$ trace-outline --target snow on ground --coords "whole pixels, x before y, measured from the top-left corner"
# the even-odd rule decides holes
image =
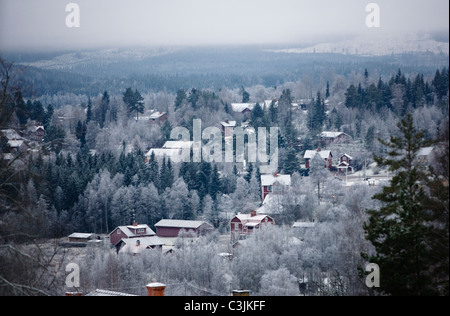
[[[275,52],[292,53],[335,53],[347,55],[378,56],[407,53],[412,52],[430,52],[438,54],[442,53],[449,54],[449,43],[439,42],[433,39],[428,35],[409,34],[405,35],[379,34],[377,35],[365,35],[350,39],[337,42],[322,43],[305,48],[296,48],[277,50]]]

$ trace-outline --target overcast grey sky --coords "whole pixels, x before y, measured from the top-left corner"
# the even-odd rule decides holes
[[[150,45],[221,44],[245,44],[298,43],[327,35],[342,35],[351,33],[448,30],[449,18],[449,0],[441,0],[304,0],[0,0],[0,49],[23,48],[45,48],[49,47],[68,48],[80,48],[131,45],[139,46]],[[376,2],[380,7],[381,28],[375,30],[366,28],[365,20],[368,14],[365,9],[369,2]],[[78,4],[80,8],[80,28],[70,28],[66,27],[66,5],[71,2]]]

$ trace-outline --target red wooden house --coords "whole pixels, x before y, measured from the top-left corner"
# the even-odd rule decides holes
[[[319,136],[323,146],[329,145],[331,143],[348,143],[352,140],[351,136],[343,132],[335,132],[323,131]]]
[[[310,160],[314,158],[316,154],[319,154],[320,156],[324,161],[324,166],[327,170],[328,169],[332,167],[332,160],[333,156],[330,150],[322,150],[319,148],[316,150],[306,150],[304,156],[305,162],[305,166],[308,170],[310,167]]]
[[[262,196],[262,200],[264,201],[267,195],[271,193],[278,194],[282,194],[286,188],[290,186],[291,184],[291,176],[289,175],[284,175],[275,173],[272,175],[273,174],[265,175],[261,175]]]
[[[44,127],[42,126],[37,126],[35,130],[35,140],[38,141],[42,141],[44,137],[46,132],[45,131]]]
[[[351,165],[350,165],[353,158],[347,154],[344,154],[340,157],[339,162],[337,168],[339,172],[347,173],[348,172],[352,173],[353,171],[353,169]]]
[[[109,235],[110,240],[111,244],[116,245],[123,239],[148,237],[155,236],[155,233],[148,225],[144,224],[133,223],[133,225],[125,226],[119,226],[112,231]]]
[[[157,123],[164,123],[167,119],[168,117],[166,112],[157,112],[159,111],[152,113],[149,118],[150,122]]]
[[[223,135],[226,137],[233,136],[234,130],[235,126],[236,128],[237,122],[235,121],[231,121],[227,120],[223,122],[220,122],[222,130]]]
[[[231,219],[230,224],[231,240],[236,241],[241,239],[245,239],[248,235],[252,234],[255,230],[259,229],[269,224],[274,225],[275,223],[274,219],[268,215],[257,215],[256,211],[253,211],[249,214],[239,214],[235,215],[233,219]]]

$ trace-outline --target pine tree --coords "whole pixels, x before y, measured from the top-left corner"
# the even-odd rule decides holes
[[[171,160],[169,157],[166,164],[166,159],[164,156],[160,172],[160,191],[163,192],[167,188],[173,187],[172,186],[174,182],[174,174],[172,166]]]
[[[269,116],[271,123],[277,123],[278,119],[278,109],[275,105],[275,103],[276,102],[272,101],[269,107]]]
[[[253,169],[253,164],[251,163],[249,163],[247,168],[247,172],[245,176],[244,177],[245,180],[249,183],[251,179],[253,171],[254,167]]]
[[[320,92],[317,93],[317,98],[313,106],[312,111],[309,111],[308,116],[309,123],[309,127],[310,131],[314,131],[316,133],[320,133],[322,130],[324,122],[326,118],[325,108],[323,100],[322,100]]]
[[[136,120],[138,120],[138,117],[139,113],[143,113],[144,111],[144,104],[142,101],[144,100],[140,93],[136,90],[133,92],[131,88],[127,88],[124,94],[123,95],[123,100],[126,105],[127,105],[129,114],[136,112]]]
[[[244,87],[241,87],[242,103],[248,103],[250,100],[250,94],[246,91]]]
[[[382,207],[378,210],[369,210],[369,222],[364,225],[366,237],[375,247],[376,254],[371,256],[363,255],[364,259],[379,265],[382,279],[380,291],[386,294],[397,295],[432,295],[437,293],[430,275],[430,269],[433,265],[432,259],[434,250],[431,244],[431,237],[433,233],[430,214],[424,206],[425,191],[423,186],[424,174],[423,169],[416,165],[417,152],[430,144],[424,138],[424,132],[416,130],[413,125],[413,120],[410,114],[397,125],[402,135],[398,137],[392,136],[389,142],[379,141],[390,149],[388,158],[374,156],[375,161],[381,166],[386,166],[395,174],[389,186],[383,187],[383,191],[373,197],[382,202]]]
[[[215,202],[218,194],[219,193],[222,191],[222,186],[220,176],[218,170],[217,165],[215,164],[211,173],[210,180],[209,190],[209,194]]]
[[[100,105],[100,116],[99,120],[100,128],[103,128],[106,118],[106,114],[109,109],[110,98],[106,90],[103,94],[103,96]]]
[[[283,163],[283,167],[284,173],[292,175],[295,171],[296,172],[300,171],[300,162],[297,156],[297,153],[295,149],[296,148],[290,147],[286,150],[285,158]]]
[[[92,117],[92,104],[91,99],[89,96],[88,101],[86,113],[86,125],[91,121]]]
[[[433,224],[432,246],[434,250],[432,259],[433,263],[431,272],[440,295],[449,296],[449,200],[449,128],[448,119],[443,123],[438,145],[434,147],[433,154],[433,164],[429,167],[429,171],[426,178],[426,186],[427,190],[424,204],[431,213]]]
[[[176,98],[175,101],[175,111],[176,111],[182,106],[184,102],[187,99],[187,95],[184,89],[179,89],[177,92]]]
[[[358,94],[358,90],[354,85],[350,85],[349,89],[348,87],[346,94],[345,92],[346,99],[345,103],[346,107],[351,108],[356,108],[360,107],[361,99],[361,97],[359,93]]]
[[[328,81],[327,82],[326,91],[326,95],[325,96],[327,100],[330,96],[330,86]]]
[[[29,110],[28,112],[27,106],[24,100],[23,101],[22,91],[19,91],[14,94],[15,99],[15,111],[21,125],[25,125],[27,122],[30,115]]]

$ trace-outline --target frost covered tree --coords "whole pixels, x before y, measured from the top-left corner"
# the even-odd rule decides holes
[[[261,278],[260,292],[258,294],[262,296],[295,296],[299,294],[299,290],[297,278],[290,273],[288,269],[284,267],[280,267],[279,269],[266,271],[264,275]]]
[[[167,188],[163,195],[165,199],[165,203],[167,215],[171,218],[178,219],[192,219],[193,213],[190,207],[189,195],[189,191],[187,186],[183,179],[184,178],[179,177],[175,182],[171,188]]]
[[[323,185],[330,175],[329,171],[324,167],[325,163],[323,159],[321,157],[319,153],[315,153],[317,154],[311,159],[310,164],[310,174],[311,180],[317,187],[317,192],[318,202],[320,203],[321,196],[320,191],[321,193],[321,184],[323,187]]]

